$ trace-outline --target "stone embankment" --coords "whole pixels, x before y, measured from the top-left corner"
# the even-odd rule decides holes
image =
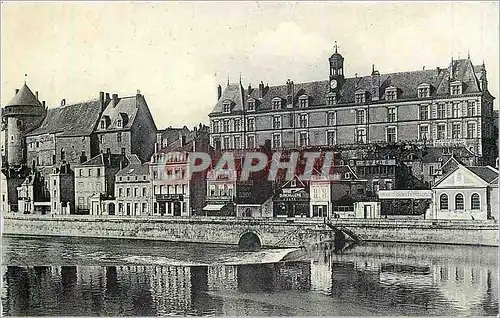
[[[3,233],[18,235],[67,236],[157,240],[219,244],[238,244],[242,241],[248,241],[267,247],[298,247],[333,240],[335,233],[322,219],[301,219],[289,220],[285,219],[221,218],[200,217],[182,218],[121,217],[115,216],[41,215],[3,214]],[[402,220],[380,219],[335,219],[329,221],[332,226],[339,228],[347,228],[363,241],[452,244],[498,246],[499,230],[497,221],[448,220]]]

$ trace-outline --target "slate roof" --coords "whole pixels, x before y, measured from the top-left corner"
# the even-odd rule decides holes
[[[474,157],[474,154],[470,152],[467,148],[463,147],[450,148],[446,147],[430,147],[426,149],[426,154],[422,158],[422,163],[437,163],[442,161],[444,162],[448,160],[453,156],[459,161],[457,158],[467,158]],[[448,149],[448,152],[444,152],[444,149]]]
[[[47,110],[47,114],[42,123],[39,127],[30,132],[27,136],[31,136],[49,133],[58,135],[59,136],[87,136],[91,134],[97,124],[101,111],[101,102],[97,99],[62,107],[52,108]]]
[[[409,100],[418,98],[418,85],[424,83],[431,84],[431,97],[450,95],[450,82],[460,80],[463,84],[463,94],[481,92],[477,75],[481,70],[481,66],[474,66],[469,59],[453,60],[453,69],[454,79],[450,81],[451,64],[447,67],[436,69],[380,74],[380,99],[385,103],[385,88],[392,86],[397,88],[398,100]],[[249,98],[254,98],[256,102],[256,111],[272,109],[272,99],[276,97],[287,99],[287,85],[264,87],[262,99],[259,90],[254,88],[245,90],[240,83],[228,85],[212,111],[211,115],[222,113],[224,101],[229,100],[233,102],[232,112],[242,111],[245,104]],[[309,96],[309,107],[326,106],[326,96],[329,91],[329,80],[294,84],[294,105],[297,106],[299,97],[305,94]],[[359,90],[371,92],[371,75],[354,78],[347,78],[341,88],[338,104],[353,104],[355,100],[355,92]]]
[[[107,115],[110,121],[109,126],[105,129],[100,129],[100,126],[98,126],[98,130],[104,130],[102,131],[117,129],[127,129],[131,128],[138,111],[139,103],[142,103],[144,101],[138,96],[134,95],[134,96],[118,98],[116,106],[112,99],[107,105],[101,116],[101,120]],[[119,119],[122,119],[122,127],[118,127],[117,123]]]
[[[126,156],[119,154],[102,153],[88,160],[80,165],[78,166],[98,166],[115,167],[119,167],[121,161],[125,161],[125,163],[128,163]]]
[[[143,164],[131,164],[126,167],[118,172],[117,172],[116,176],[138,176],[149,175],[149,167],[147,163]]]
[[[137,155],[133,154],[125,157],[127,158],[129,164],[125,167],[119,171],[118,171],[116,175],[119,176],[139,176],[148,175],[149,173],[149,168],[148,163],[142,163]]]
[[[489,183],[495,180],[498,176],[498,171],[493,168],[489,166],[471,166],[469,167],[465,167],[468,169],[479,177],[485,181]]]
[[[42,104],[38,101],[36,97],[27,85],[26,82],[21,88],[19,91],[13,98],[6,106],[38,106],[42,107]]]

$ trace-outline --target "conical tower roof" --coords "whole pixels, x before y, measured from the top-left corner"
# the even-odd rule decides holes
[[[41,104],[37,99],[36,97],[30,89],[25,83],[19,91],[14,97],[6,106],[41,106]]]

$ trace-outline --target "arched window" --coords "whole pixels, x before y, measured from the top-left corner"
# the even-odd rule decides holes
[[[471,209],[474,210],[479,210],[480,208],[480,198],[479,194],[475,193],[471,195]]]
[[[448,195],[446,194],[441,194],[440,199],[440,209],[443,210],[447,210],[448,208]]]
[[[455,210],[464,210],[464,199],[462,194],[457,194],[455,197]]]
[[[64,148],[61,148],[61,152],[60,157],[61,157],[61,161],[65,160],[65,153]]]

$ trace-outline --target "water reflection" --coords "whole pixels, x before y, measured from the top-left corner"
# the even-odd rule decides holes
[[[189,266],[162,266],[140,265],[102,266],[3,266],[2,306],[4,315],[90,315],[94,316],[213,315],[498,315],[498,281],[496,249],[457,247],[442,247],[440,253],[435,252],[437,246],[413,245],[370,244],[357,246],[340,254],[335,254],[333,245],[324,245],[308,250],[303,261],[266,264]]]

